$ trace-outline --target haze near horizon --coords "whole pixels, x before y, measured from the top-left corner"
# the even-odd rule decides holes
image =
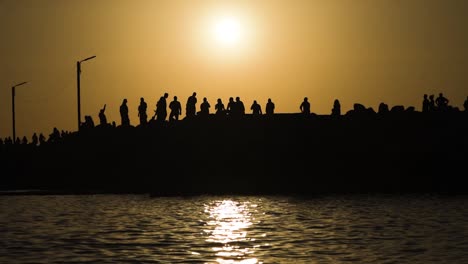
[[[29,138],[34,132],[48,134],[56,127],[61,130],[76,131],[77,125],[76,62],[94,55],[98,57],[82,64],[81,87],[81,102],[82,122],[85,115],[91,115],[97,124],[99,111],[105,103],[108,120],[120,124],[119,107],[123,99],[127,97],[132,125],[138,125],[137,108],[141,97],[145,97],[151,117],[157,101],[165,92],[169,93],[169,102],[176,95],[183,105],[183,117],[188,96],[196,91],[200,103],[205,96],[213,107],[219,97],[226,104],[229,97],[240,96],[248,110],[254,99],[264,108],[268,97],[275,101],[277,113],[299,113],[299,105],[304,97],[309,97],[312,113],[329,114],[334,100],[339,99],[345,113],[355,102],[376,109],[380,102],[395,105],[415,106],[420,111],[423,94],[444,94],[453,106],[461,107],[468,94],[468,28],[468,2],[456,0],[373,1],[369,0],[345,1],[340,0],[248,1],[111,0],[92,1],[26,0],[2,0],[0,6],[0,138],[11,136],[12,126],[11,86],[24,81],[29,82],[16,90],[16,136]]]

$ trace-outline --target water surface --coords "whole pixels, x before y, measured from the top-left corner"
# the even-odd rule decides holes
[[[155,198],[144,195],[68,195],[46,196],[0,196],[0,263],[413,263],[468,263],[468,197],[412,196],[328,196],[312,198],[249,196],[210,196]]]

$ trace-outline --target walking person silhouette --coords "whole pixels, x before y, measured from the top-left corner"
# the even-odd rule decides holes
[[[186,107],[186,117],[191,118],[195,116],[196,114],[196,106],[197,100],[196,95],[197,95],[195,91],[187,100]]]
[[[168,96],[168,93],[165,93],[160,99],[157,103],[156,108],[156,114],[157,118],[155,118],[159,121],[165,121],[167,116],[167,104],[166,100]]]

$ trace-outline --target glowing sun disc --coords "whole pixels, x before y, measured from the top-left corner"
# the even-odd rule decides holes
[[[215,25],[214,31],[216,39],[221,43],[229,45],[235,44],[239,42],[240,41],[241,33],[241,29],[240,24],[236,19],[232,18],[221,18]]]

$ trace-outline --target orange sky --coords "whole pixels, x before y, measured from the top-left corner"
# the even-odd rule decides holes
[[[383,101],[391,106],[398,104],[420,108],[423,93],[436,94],[443,92],[453,105],[461,107],[468,93],[468,1],[460,0],[265,0],[234,1],[176,0],[0,0],[0,137],[12,136],[11,86],[24,81],[30,82],[17,88],[16,105],[16,135],[30,137],[35,132],[51,133],[53,127],[74,132],[77,127],[76,61],[96,54],[95,59],[83,63],[81,82],[82,118],[91,114],[97,124],[99,109],[106,103],[108,120],[120,123],[118,109],[124,97],[128,99],[131,123],[137,125],[137,109],[140,97],[146,98],[151,116],[157,100],[164,92],[169,92],[169,100],[176,94],[184,106],[188,96],[197,91],[199,102],[206,96],[213,107],[218,97],[226,103],[230,96],[240,96],[247,108],[256,100],[264,107],[268,97],[276,103],[276,112],[298,112],[303,97],[309,97],[312,112],[329,115],[334,99],[340,99],[344,113],[356,102],[375,108]],[[232,17],[239,23],[239,42],[228,46],[219,42],[213,33],[216,23],[224,17]]]

